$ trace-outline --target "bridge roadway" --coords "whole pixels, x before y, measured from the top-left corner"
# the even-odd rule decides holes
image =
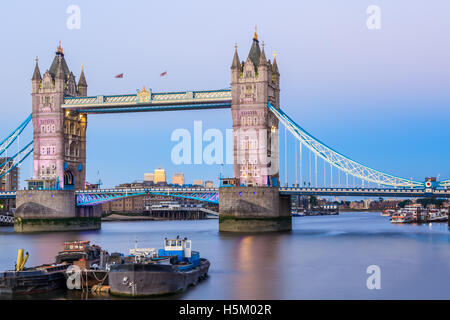
[[[124,198],[149,194],[165,195],[202,201],[213,203],[219,203],[219,188],[215,188],[193,187],[189,188],[159,187],[153,187],[149,188],[102,189],[82,190],[76,191],[78,206],[84,206],[95,205]],[[450,198],[450,189],[434,189],[430,188],[426,189],[412,188],[326,188],[300,187],[279,187],[280,194],[285,195],[312,195],[327,196],[386,197],[413,198],[425,197],[444,198]],[[16,191],[0,191],[0,199],[16,198]]]

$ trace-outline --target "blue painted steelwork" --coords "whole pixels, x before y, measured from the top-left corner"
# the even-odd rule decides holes
[[[446,188],[450,188],[450,179],[448,180],[440,181],[438,184],[438,186]]]
[[[113,201],[125,198],[143,195],[147,194],[144,192],[140,192],[142,193],[119,193],[97,194],[77,194],[77,206],[90,206],[97,205],[111,201]]]
[[[268,107],[285,127],[305,146],[316,155],[320,157],[331,165],[348,174],[363,180],[381,185],[395,187],[409,187],[424,188],[426,183],[417,181],[405,179],[381,172],[363,165],[345,156],[329,147],[311,135],[296,123],[286,114],[281,109],[277,109],[268,102]]]
[[[82,206],[97,205],[106,202],[128,197],[150,194],[163,195],[178,198],[182,198],[218,204],[219,202],[219,197],[218,188],[130,188],[128,189],[103,189],[81,190],[77,191],[77,205]]]
[[[16,197],[16,192],[14,191],[0,191],[0,199],[15,199]]]
[[[155,192],[149,191],[148,193],[159,195],[172,196],[170,197],[182,198],[201,201],[203,202],[207,202],[217,204],[219,204],[219,198],[218,193],[192,193],[188,194],[182,193],[165,193]]]
[[[194,104],[190,104],[186,105],[182,104],[161,106],[146,106],[142,107],[140,106],[132,107],[110,108],[95,109],[81,108],[77,109],[77,112],[84,113],[96,114],[111,113],[123,113],[134,112],[169,111],[192,110],[215,109],[231,108],[231,102],[223,102],[219,103],[214,103]]]
[[[153,93],[144,89],[142,91],[134,94],[101,96],[79,97],[65,97],[62,107],[68,110],[72,110],[83,113],[110,113],[133,112],[156,111],[193,110],[210,109],[227,108],[231,108],[231,89],[225,89],[205,91],[168,92],[170,93]]]
[[[33,151],[33,141],[27,144],[27,145],[14,155],[4,162],[0,164],[0,178],[1,178],[7,174],[12,170],[21,164]],[[9,165],[11,161],[12,161],[12,165]]]
[[[2,155],[6,150],[17,138],[27,126],[31,120],[32,119],[32,115],[30,114],[9,136],[0,143],[0,155]]]
[[[423,197],[446,198],[450,198],[450,189],[414,188],[319,188],[297,187],[281,187],[279,190],[281,195],[310,195],[333,196],[360,196],[383,197],[415,198]]]

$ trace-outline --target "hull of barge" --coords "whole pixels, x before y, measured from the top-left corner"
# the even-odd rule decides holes
[[[33,270],[31,271],[8,271],[0,272],[0,294],[17,295],[24,295],[44,293],[66,287],[65,270],[47,273],[47,272],[39,270]]]
[[[201,259],[200,265],[188,271],[180,271],[176,265],[141,264],[135,263],[116,265],[111,266],[108,277],[109,277],[110,294],[114,295],[135,297],[156,296],[176,293],[187,289],[190,285],[194,285],[206,277],[210,264],[207,259]]]

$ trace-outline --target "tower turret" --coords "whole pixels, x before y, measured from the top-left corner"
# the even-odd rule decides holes
[[[36,62],[32,78],[32,92],[37,92],[39,89],[42,79],[38,64],[38,58],[37,56],[35,60]]]
[[[84,71],[84,67],[85,66],[81,65],[81,72],[78,83],[78,94],[81,96],[86,96],[87,94],[87,86],[88,86],[85,78]]]

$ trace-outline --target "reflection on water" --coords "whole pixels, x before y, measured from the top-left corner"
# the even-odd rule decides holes
[[[164,237],[185,236],[193,240],[193,248],[211,261],[209,277],[184,293],[162,298],[167,299],[408,299],[450,299],[450,233],[446,224],[420,225],[393,225],[378,213],[343,213],[337,216],[299,217],[293,219],[293,232],[264,234],[238,234],[218,233],[218,220],[188,221],[103,222],[102,230],[59,233],[14,234],[11,227],[0,227],[0,270],[13,269],[18,249],[22,248],[30,253],[29,266],[51,262],[66,240],[89,240],[112,252],[128,253],[136,237],[141,247],[162,247]],[[76,291],[70,291],[27,297],[31,299],[110,299],[110,295],[93,295]],[[382,275],[382,290],[367,290],[367,267],[373,264],[380,266]]]
[[[279,246],[280,238],[271,236],[265,237],[262,235],[243,235],[234,240],[232,244],[224,254],[230,258],[225,261],[227,270],[232,270],[237,274],[232,278],[232,282],[229,287],[231,295],[236,299],[269,299],[282,291],[281,282],[275,281],[279,276],[280,268],[277,267],[280,263],[278,254],[280,250]]]

